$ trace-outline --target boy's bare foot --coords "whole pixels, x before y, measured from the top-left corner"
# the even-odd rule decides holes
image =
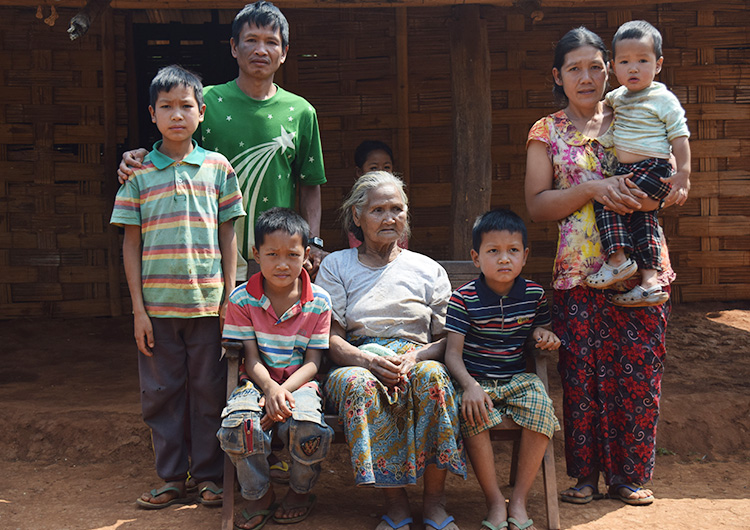
[[[174,504],[183,504],[188,501],[186,497],[184,481],[172,481],[164,484],[161,488],[153,489],[149,492],[144,493],[135,501],[139,506],[148,509],[156,509],[165,508]]]
[[[508,516],[509,530],[536,530],[526,510],[525,502],[515,501],[511,498],[507,509],[508,511]]]
[[[533,521],[530,519],[517,519],[509,515],[508,520],[508,526],[509,530],[536,530],[536,528],[533,524]]]
[[[275,497],[273,489],[269,489],[267,493],[260,499],[255,501],[250,501],[246,509],[242,511],[241,521],[235,521],[235,528],[250,530],[254,528],[259,524],[271,517],[276,508],[275,502]]]
[[[507,519],[507,512],[505,499],[503,498],[497,502],[490,504],[487,516],[480,530],[486,530],[495,528],[499,529],[504,528],[503,524]],[[491,524],[489,526],[485,523]]]
[[[316,502],[316,496],[311,494],[299,494],[289,489],[281,503],[274,513],[273,518],[276,523],[285,524],[300,522],[306,518],[311,512]]]
[[[202,481],[197,485],[198,495],[198,502],[207,506],[218,506],[222,505],[223,499],[223,489],[218,487],[214,481]]]

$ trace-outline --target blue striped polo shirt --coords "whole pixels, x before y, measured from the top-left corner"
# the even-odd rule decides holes
[[[507,295],[499,296],[487,286],[484,277],[481,273],[479,278],[471,281],[454,291],[449,302],[445,329],[465,336],[463,358],[467,370],[471,376],[480,379],[497,379],[508,382],[514,374],[525,372],[524,344],[535,327],[550,324],[550,314],[543,286],[519,276]]]

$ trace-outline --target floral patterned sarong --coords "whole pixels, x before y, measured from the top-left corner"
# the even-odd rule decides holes
[[[459,432],[459,418],[454,389],[444,365],[436,361],[418,362],[409,373],[407,382],[390,391],[369,370],[359,367],[343,367],[334,369],[329,375],[325,388],[328,397],[335,406],[343,425],[349,447],[356,484],[384,487],[398,487],[416,483],[428,464],[432,464],[466,478],[466,465],[463,447]],[[354,346],[376,343],[389,348],[397,355],[407,352],[419,345],[402,339],[384,339],[369,337],[348,337]]]

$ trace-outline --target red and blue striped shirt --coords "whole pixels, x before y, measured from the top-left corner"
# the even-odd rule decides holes
[[[508,383],[514,374],[525,372],[524,344],[535,327],[550,324],[550,314],[543,287],[519,276],[507,295],[500,296],[488,287],[482,274],[476,279],[471,281],[454,291],[449,302],[445,329],[465,336],[463,358],[467,370],[471,376],[480,379],[498,379]]]

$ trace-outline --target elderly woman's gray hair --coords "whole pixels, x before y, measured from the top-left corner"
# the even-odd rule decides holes
[[[345,199],[341,207],[341,219],[344,230],[353,233],[356,238],[360,241],[364,241],[364,235],[362,229],[355,224],[354,219],[353,209],[356,210],[358,216],[361,216],[369,200],[369,192],[380,187],[388,185],[395,187],[400,193],[403,203],[408,209],[408,198],[404,190],[405,186],[404,182],[398,177],[388,172],[382,171],[371,171],[358,178],[349,194]],[[407,221],[402,239],[408,238],[410,234],[410,228],[407,216]]]

